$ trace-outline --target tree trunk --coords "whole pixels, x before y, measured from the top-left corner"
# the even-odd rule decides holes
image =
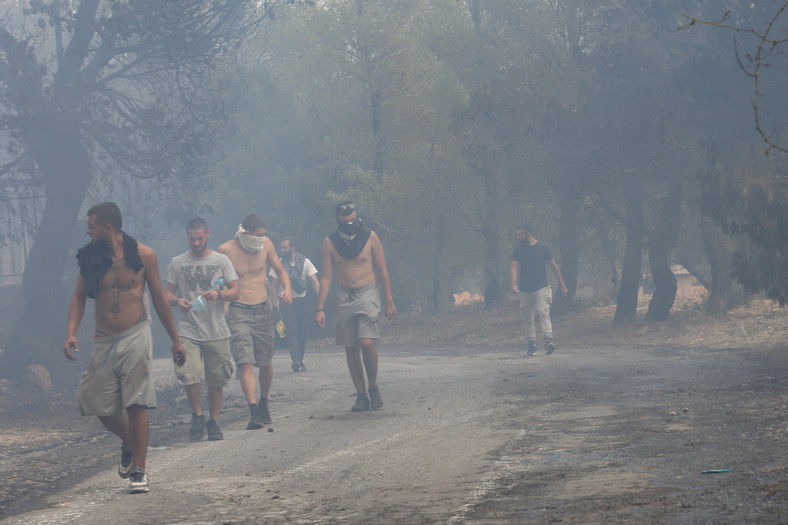
[[[704,214],[701,224],[701,232],[711,268],[711,288],[705,315],[722,317],[727,315],[731,282],[728,252],[725,248],[719,230],[709,217]]]
[[[637,181],[629,181],[627,192],[626,217],[627,225],[624,257],[614,322],[620,323],[636,321],[637,311],[637,304],[642,266],[644,216],[641,192],[641,183]]]
[[[670,311],[675,301],[677,286],[676,278],[670,268],[669,254],[672,241],[676,236],[681,205],[682,187],[678,180],[671,180],[668,192],[663,201],[662,212],[655,231],[650,236],[648,245],[650,269],[655,286],[646,316],[646,320],[653,321],[663,321],[668,319]]]
[[[579,250],[578,246],[579,226],[578,211],[581,205],[583,194],[576,185],[570,184],[562,184],[559,232],[559,244],[560,266],[561,272],[568,291],[566,296],[557,293],[551,308],[551,316],[556,317],[565,316],[574,309],[574,303],[577,287],[579,267]]]
[[[447,231],[445,218],[442,213],[438,213],[435,218],[437,222],[437,238],[434,244],[433,279],[433,289],[432,296],[433,308],[436,313],[443,313],[447,307],[447,298],[448,294],[446,284],[446,273],[445,269],[446,263],[446,257],[445,259]]]
[[[495,173],[487,172],[482,176],[485,183],[485,197],[484,214],[482,228],[484,252],[484,269],[485,275],[484,296],[485,310],[490,311],[500,308],[502,302],[502,294],[500,268],[501,262],[499,224],[498,185],[498,180]]]
[[[651,321],[663,321],[668,319],[670,311],[674,303],[677,289],[677,281],[670,268],[669,259],[669,250],[666,236],[662,231],[652,235],[648,243],[650,268],[655,287],[645,319]]]
[[[23,278],[24,307],[22,315],[14,330],[2,368],[4,376],[13,377],[23,368],[32,363],[41,364],[53,373],[62,368],[58,366],[63,360],[63,353],[58,351],[65,336],[65,312],[66,296],[63,290],[62,276],[74,235],[76,222],[91,178],[91,169],[88,155],[81,141],[78,127],[71,129],[71,133],[57,131],[57,126],[51,131],[38,127],[40,136],[31,141],[31,153],[36,160],[45,183],[45,206],[37,232],[26,263]]]

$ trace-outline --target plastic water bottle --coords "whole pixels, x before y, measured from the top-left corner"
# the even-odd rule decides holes
[[[191,310],[194,311],[198,311],[204,309],[206,304],[204,299],[202,295],[200,295],[190,303],[191,305]]]
[[[215,285],[217,289],[221,290],[225,289],[226,285],[224,278],[220,276],[215,280]]]

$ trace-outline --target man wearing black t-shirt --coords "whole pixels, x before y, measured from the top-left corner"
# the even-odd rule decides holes
[[[539,316],[546,354],[552,354],[556,348],[552,340],[553,336],[550,315],[550,309],[552,302],[552,292],[547,280],[547,275],[545,263],[549,264],[559,284],[561,295],[567,295],[567,289],[558,266],[548,247],[537,241],[530,226],[524,225],[517,230],[516,237],[519,242],[512,254],[512,262],[510,274],[512,289],[519,296],[521,312],[526,331],[529,347],[526,355],[532,355],[536,353],[536,338],[535,315]]]

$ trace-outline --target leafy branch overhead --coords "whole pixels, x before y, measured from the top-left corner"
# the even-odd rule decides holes
[[[785,47],[788,43],[788,35],[785,29],[785,19],[788,15],[788,1],[778,5],[772,15],[765,21],[763,30],[745,26],[730,20],[733,13],[729,10],[717,21],[704,19],[688,15],[683,16],[689,21],[678,29],[685,29],[693,25],[701,24],[728,30],[740,35],[750,37],[753,41],[753,45],[747,45],[744,50],[740,49],[741,44],[738,40],[734,41],[736,48],[736,58],[742,71],[753,80],[752,104],[756,129],[768,146],[767,153],[773,150],[788,154],[788,140],[785,136],[770,119],[771,114],[766,105],[766,73],[780,62],[785,60]]]

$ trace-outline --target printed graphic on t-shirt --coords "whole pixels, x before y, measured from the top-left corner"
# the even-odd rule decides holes
[[[213,288],[213,275],[220,270],[220,265],[187,265],[180,268],[185,285],[186,290],[191,291],[205,291]]]

